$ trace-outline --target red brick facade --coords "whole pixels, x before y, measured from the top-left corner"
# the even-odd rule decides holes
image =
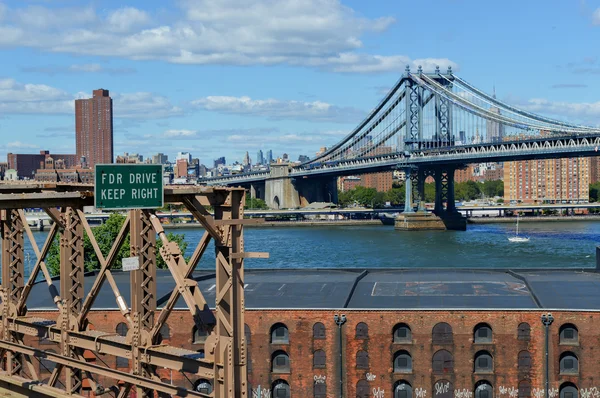
[[[93,98],[89,99],[79,99],[75,101],[76,152],[78,159],[85,157],[87,167],[94,168],[94,164],[113,163],[113,117],[112,100],[107,89],[93,90]]]
[[[476,398],[475,387],[485,381],[493,387],[493,396],[501,398],[543,397],[545,361],[544,328],[540,319],[541,311],[409,311],[345,310],[347,321],[342,327],[342,370],[340,364],[338,327],[334,321],[335,311],[315,310],[247,310],[245,314],[248,355],[248,371],[250,388],[270,388],[278,379],[289,383],[291,397],[340,397],[340,373],[343,373],[343,397],[395,397],[394,388],[401,380],[412,387],[412,398]],[[600,384],[600,358],[594,354],[600,342],[600,315],[595,312],[553,312],[555,320],[550,327],[550,396],[558,398],[557,390],[570,381],[583,393]],[[164,341],[171,345],[196,350],[204,349],[203,344],[194,343],[192,321],[187,311],[175,311],[168,320],[170,337]],[[89,315],[95,329],[114,332],[123,319],[119,311],[96,311]],[[578,358],[578,370],[570,373],[560,371],[561,355],[569,351]],[[179,373],[162,370],[158,371],[163,380],[190,388],[190,382]],[[394,371],[394,358],[401,350],[409,354],[412,365],[408,371]],[[272,358],[281,351],[289,356],[289,371],[273,372]],[[476,355],[489,352],[493,365],[491,371],[474,371]],[[282,323],[287,329],[289,343],[271,343],[272,327]],[[491,342],[474,343],[475,330],[480,325],[491,327]],[[404,323],[410,330],[407,340],[394,343],[394,326]],[[561,343],[559,335],[562,326],[571,324],[576,328],[574,339]],[[447,323],[452,331],[448,334],[435,333],[435,338],[446,341],[434,342],[434,327],[441,322]],[[114,357],[102,356],[108,366],[115,367]],[[450,354],[445,362],[440,362],[442,349]],[[45,318],[55,318],[56,312],[38,314]],[[357,391],[359,384],[366,388],[361,395]],[[41,368],[42,379],[50,374]],[[322,349],[316,362],[314,353]],[[325,388],[325,396],[319,394],[321,388]],[[50,349],[49,345],[39,345],[44,349]],[[356,359],[360,351],[363,359]],[[102,381],[106,387],[110,381]]]

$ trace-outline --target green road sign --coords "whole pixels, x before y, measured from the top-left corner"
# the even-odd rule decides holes
[[[138,209],[163,207],[164,201],[164,195],[162,175],[163,171],[162,165],[118,164],[100,164],[95,166],[95,207],[99,209],[115,210],[120,209]]]

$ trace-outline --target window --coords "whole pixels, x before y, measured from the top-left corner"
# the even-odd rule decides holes
[[[276,380],[272,385],[272,397],[275,398],[290,398],[290,387],[288,383],[286,381],[282,380]]]
[[[160,334],[163,339],[169,339],[170,337],[170,329],[168,325],[166,323],[162,325],[159,332]]]
[[[396,343],[408,343],[412,342],[412,339],[411,330],[409,326],[405,324],[398,324],[394,327],[393,334],[393,342]]]
[[[246,323],[244,326],[244,331],[246,343],[246,345],[250,345],[251,343],[251,332],[250,328]]]
[[[560,344],[578,344],[578,331],[574,324],[570,324],[561,325],[559,338]]]
[[[126,324],[122,322],[116,325],[116,333],[121,336],[125,337],[126,336],[128,332],[128,328]]]
[[[313,339],[324,339],[326,338],[325,331],[325,327],[323,323],[319,322],[318,322],[313,325]]]
[[[475,394],[475,398],[493,398],[493,389],[491,385],[488,381],[483,380],[476,383]]]
[[[356,357],[356,367],[359,369],[368,369],[369,367],[369,360],[368,353],[365,351],[358,351]]]
[[[518,355],[518,370],[521,371],[529,372],[531,368],[531,356],[529,352],[527,351],[520,351]]]
[[[40,373],[52,373],[52,372],[56,366],[56,363],[44,357],[40,358]],[[54,350],[47,350],[44,352],[52,353],[56,353],[56,351]]]
[[[316,350],[313,355],[313,368],[325,368],[326,366],[326,355],[324,351],[322,350]]]
[[[434,384],[433,393],[434,398],[454,398],[454,392],[453,385],[450,381],[446,380],[439,380]]]
[[[559,394],[560,398],[578,398],[578,391],[577,387],[573,384],[568,382],[561,384],[559,391],[560,391]]]
[[[474,329],[474,343],[491,343],[492,341],[492,331],[491,327],[487,324],[483,323],[484,324],[478,324]]]
[[[368,327],[366,323],[361,323],[363,322],[359,323],[358,323],[356,327],[356,333],[355,337],[358,339],[367,339],[368,337]]]
[[[326,398],[327,396],[327,391],[326,384],[323,382],[316,382],[315,380],[314,385],[314,398]]]
[[[203,344],[206,340],[209,334],[207,329],[203,327],[199,328],[195,325],[193,328],[193,338],[192,342],[195,344]]]
[[[116,367],[117,369],[122,368],[129,368],[129,360],[126,358],[117,356],[116,359]]]
[[[578,373],[578,358],[574,353],[570,352],[566,352],[560,355],[560,373],[563,374],[563,373],[568,374],[573,374]]]
[[[493,371],[493,360],[491,355],[486,351],[480,351],[475,354],[474,367],[474,372],[489,372]],[[486,397],[481,397],[484,398]]]
[[[203,379],[198,379],[194,384],[194,391],[206,394],[211,394],[213,390],[212,384],[207,380]]]
[[[435,353],[433,357],[432,363],[432,367],[433,373],[440,374],[448,373],[453,372],[453,357],[451,353],[446,350],[440,350]]]
[[[280,350],[273,353],[272,358],[272,373],[290,373],[290,364],[288,354],[285,352]]]
[[[527,323],[520,323],[518,327],[518,340],[529,340],[530,338],[530,325]]]
[[[271,331],[271,344],[289,344],[289,337],[288,328],[283,324],[279,323],[272,326]]]
[[[362,379],[358,381],[356,389],[357,391],[357,395],[356,393],[357,398],[368,398],[370,397],[369,384],[366,380]]]
[[[531,396],[531,385],[529,381],[528,380],[524,380],[518,383],[518,397],[521,398],[530,398]]]
[[[402,380],[395,383],[394,392],[394,398],[412,398],[412,388],[410,384],[407,382]]]
[[[412,359],[410,354],[406,351],[398,351],[394,356],[394,372],[408,373],[412,371]]]
[[[432,344],[451,344],[453,341],[452,329],[450,325],[442,322],[435,325],[432,332]]]

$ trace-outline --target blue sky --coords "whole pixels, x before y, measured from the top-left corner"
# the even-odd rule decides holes
[[[267,0],[95,1],[89,2],[69,0],[0,1],[0,162],[8,152],[32,153],[42,149],[63,153],[74,153],[75,143],[73,99],[89,97],[93,88],[109,89],[114,100],[115,153],[137,152],[147,156],[160,151],[172,156],[185,149],[207,165],[220,155],[240,162],[247,149],[254,160],[258,149],[272,149],[276,157],[287,151],[294,160],[301,154],[313,156],[319,147],[334,144],[360,121],[398,79],[407,64],[414,68],[420,64],[427,70],[450,65],[464,79],[490,93],[495,85],[498,98],[537,112],[580,123],[600,125],[600,0],[497,1],[465,0],[411,1]]]

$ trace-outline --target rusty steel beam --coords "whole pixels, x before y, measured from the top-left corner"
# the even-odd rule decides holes
[[[53,207],[81,207],[89,205],[93,205],[93,195],[89,192],[49,192],[47,193],[36,193],[10,194],[0,195],[0,209],[17,209],[30,208]]]

